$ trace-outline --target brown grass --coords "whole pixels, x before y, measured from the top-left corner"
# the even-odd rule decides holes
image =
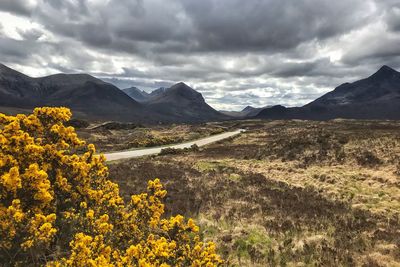
[[[400,264],[400,178],[399,171],[400,139],[400,123],[391,122],[337,121],[326,122],[288,121],[261,122],[257,121],[244,121],[235,127],[247,127],[248,131],[234,139],[214,144],[200,150],[187,153],[128,160],[110,164],[110,175],[118,181],[125,196],[142,191],[148,179],[159,177],[165,184],[168,191],[167,205],[169,214],[183,214],[197,218],[201,225],[204,237],[216,241],[228,264],[243,266],[393,266]]]
[[[139,148],[159,146],[179,143],[204,137],[220,133],[226,130],[228,128],[213,124],[191,125],[179,125],[144,127],[127,127],[131,125],[118,124],[113,127],[100,127],[93,129],[83,128],[77,130],[79,136],[91,143],[95,144],[97,149],[102,152],[117,151]]]

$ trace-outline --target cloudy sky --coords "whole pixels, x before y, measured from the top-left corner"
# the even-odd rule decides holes
[[[293,106],[305,104],[342,83],[359,79],[368,76],[385,64],[400,71],[400,0],[179,0],[0,0],[0,57],[2,63],[34,77],[63,72],[71,73],[85,72],[113,83],[121,88],[135,86],[148,90],[162,86],[167,86],[182,80],[202,93],[209,104],[218,109],[238,110],[247,105],[260,106],[278,104]]]

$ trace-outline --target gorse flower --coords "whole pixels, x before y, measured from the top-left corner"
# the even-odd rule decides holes
[[[179,215],[171,218],[165,218],[163,199],[167,193],[158,179],[149,182],[147,192],[132,196],[129,203],[125,203],[119,193],[118,185],[108,179],[108,169],[104,164],[105,158],[101,155],[95,155],[95,147],[79,139],[73,128],[63,125],[72,117],[68,108],[44,108],[35,108],[32,115],[7,116],[0,113],[0,265],[95,266],[218,266],[223,262],[216,253],[214,244],[200,242],[199,228],[192,219],[188,220]]]

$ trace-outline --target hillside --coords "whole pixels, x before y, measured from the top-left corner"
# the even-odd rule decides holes
[[[143,102],[145,101],[149,98],[149,94],[146,92],[137,88],[138,87],[129,87],[131,88],[126,88],[121,90],[128,95],[130,97],[138,102]]]
[[[150,94],[151,96],[145,103],[149,109],[173,118],[178,122],[184,122],[186,121],[195,122],[216,121],[229,119],[229,117],[217,111],[208,105],[201,94],[182,82],[180,82],[167,89],[161,88]]]
[[[79,117],[90,119],[113,120],[139,122],[147,120],[146,115],[149,111],[143,106],[136,101],[128,97],[120,90],[116,87],[99,79],[86,74],[58,74],[45,77],[33,78],[0,64],[0,111],[14,109],[31,109],[38,106],[65,106],[71,108],[75,113]]]
[[[206,104],[202,95],[183,83],[176,84],[170,88],[160,88],[149,94],[134,87],[121,90],[113,85],[86,74],[59,74],[37,78],[30,77],[0,64],[0,112],[12,113],[21,112],[26,112],[38,106],[63,106],[71,108],[76,117],[91,120],[108,120],[147,123],[154,123],[201,122],[228,119],[229,117],[221,114]]]
[[[262,110],[255,118],[274,119],[310,119],[323,120],[337,118],[360,119],[400,119],[400,73],[393,69],[387,66],[383,66],[375,73],[369,77],[352,83],[344,83],[333,90],[308,104],[302,107],[292,108],[286,108],[282,106],[276,106]]]

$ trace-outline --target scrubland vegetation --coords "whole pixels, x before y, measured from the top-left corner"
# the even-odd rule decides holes
[[[208,241],[214,241],[220,254],[228,265],[241,266],[400,266],[400,122],[380,121],[335,120],[326,122],[296,121],[247,121],[222,123],[224,127],[247,128],[246,132],[237,137],[210,145],[199,150],[109,163],[110,172],[120,186],[123,197],[129,200],[129,196],[145,189],[147,179],[159,177],[169,192],[166,202],[168,215],[181,214],[196,218],[199,223],[201,235]]]
[[[363,121],[337,120],[325,122],[297,121],[248,121],[208,124],[205,131],[208,135],[214,129],[246,128],[246,133],[202,148],[194,147],[184,150],[164,150],[161,155],[104,163],[104,157],[95,154],[95,147],[80,139],[93,140],[94,135],[65,126],[71,115],[67,109],[42,108],[34,110],[34,114],[13,116],[0,115],[1,168],[0,193],[0,264],[7,266],[189,266],[223,265],[232,266],[400,266],[400,123],[387,121]],[[183,139],[193,138],[189,131],[203,126],[172,126],[162,128],[164,133],[180,133]],[[105,129],[120,137],[137,132],[138,128],[122,129]],[[114,140],[107,137],[102,145],[103,149],[112,147]]]
[[[193,219],[186,219],[181,215],[165,216],[163,200],[167,193],[158,179],[151,178],[143,193],[134,194],[124,201],[119,192],[119,186],[108,178],[108,169],[104,164],[104,157],[95,154],[95,147],[79,139],[73,128],[64,125],[71,117],[70,110],[63,108],[37,108],[32,115],[7,116],[0,113],[0,201],[0,266],[172,266],[217,266],[223,262],[215,252],[215,246],[213,242],[204,243]]]
[[[211,123],[196,125],[184,125],[158,126],[146,127],[139,125],[109,123],[107,124],[92,128],[82,128],[78,130],[78,134],[88,142],[93,143],[99,151],[117,151],[130,149],[160,146],[179,143],[193,140],[224,132],[226,128],[220,125]]]

